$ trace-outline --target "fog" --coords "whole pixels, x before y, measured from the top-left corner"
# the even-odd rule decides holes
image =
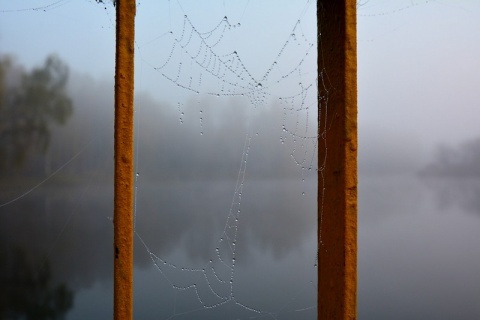
[[[139,274],[149,271],[152,278],[168,271],[155,271],[149,252],[191,268],[195,265],[205,265],[212,258],[229,214],[241,163],[245,161],[248,166],[242,186],[242,198],[237,207],[242,216],[236,235],[237,278],[242,279],[249,273],[250,280],[258,277],[266,258],[284,268],[294,263],[302,278],[315,276],[312,259],[316,256],[313,246],[316,238],[315,208],[316,196],[315,171],[296,165],[292,158],[295,150],[312,154],[307,165],[315,166],[314,146],[297,147],[288,140],[281,142],[282,126],[286,124],[283,109],[274,102],[262,110],[254,111],[241,107],[245,99],[223,99],[220,105],[217,99],[208,97],[201,101],[201,117],[197,102],[185,103],[180,110],[166,102],[157,101],[146,93],[136,95],[136,170],[136,248],[135,264]],[[4,178],[1,213],[3,242],[9,250],[20,248],[34,265],[46,262],[52,275],[52,283],[65,285],[76,294],[95,289],[99,283],[108,284],[111,280],[111,269],[113,178],[113,83],[98,81],[71,69],[67,92],[75,109],[65,125],[51,125],[50,141],[46,152],[31,152],[26,162],[3,172]],[[92,316],[100,314],[107,306],[97,307],[91,302],[75,311],[73,317],[84,318],[86,310],[96,309]],[[234,305],[223,311],[215,311],[216,316],[229,312],[243,313]],[[243,292],[244,299],[255,306],[263,299],[249,301],[253,295]],[[146,283],[136,291],[143,298],[149,287]],[[292,283],[290,288],[309,285],[307,280]],[[185,281],[185,276],[172,275],[171,281]],[[248,138],[248,163],[244,160],[246,139]],[[186,310],[197,304],[187,299]],[[303,301],[310,301],[314,296],[312,291]],[[283,277],[285,286],[291,281]],[[309,272],[300,272],[309,265]],[[257,271],[251,275],[253,265]],[[245,291],[238,285],[238,292]]]
[[[430,1],[426,3],[401,1],[383,6],[377,1],[368,1],[358,9],[359,65],[359,285],[359,319],[467,319],[478,318],[480,314],[476,301],[480,293],[480,285],[476,272],[480,266],[478,250],[480,223],[478,216],[478,138],[480,134],[478,127],[478,70],[479,38],[477,33],[480,9],[476,3],[465,1],[446,2]]]

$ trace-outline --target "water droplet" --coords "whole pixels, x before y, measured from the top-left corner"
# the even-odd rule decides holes
[[[259,82],[257,85],[257,88],[261,88],[262,86],[261,82],[260,84]]]
[[[302,192],[303,197],[305,194],[305,192]]]
[[[137,171],[136,176],[137,177],[139,177],[139,173]]]

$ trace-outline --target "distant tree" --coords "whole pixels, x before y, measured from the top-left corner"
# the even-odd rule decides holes
[[[433,161],[420,171],[420,174],[426,176],[435,176],[464,177],[480,177],[480,138],[466,141],[455,147],[447,146],[439,146],[436,153],[434,161]]]
[[[65,124],[73,111],[72,100],[66,95],[66,86],[68,78],[68,68],[56,55],[48,56],[42,68],[36,68],[29,72],[25,72],[18,68],[14,70],[13,65],[8,57],[0,59],[0,174],[13,165],[18,166],[23,164],[29,155],[36,152],[46,152],[50,139],[50,128],[52,124]],[[15,73],[20,73],[18,81],[13,80]]]

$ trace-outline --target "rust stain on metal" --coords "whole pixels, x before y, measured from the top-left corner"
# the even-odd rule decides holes
[[[319,147],[319,167],[325,165],[325,170],[319,173],[319,181],[324,181],[324,186],[319,185],[319,201],[323,200],[323,206],[319,206],[318,299],[318,319],[356,319],[357,269],[357,66],[356,43],[356,1],[352,0],[331,1],[327,0],[319,0],[317,11],[319,41],[318,50],[318,70],[325,73],[325,79],[328,92],[328,105],[319,102],[319,145],[324,146],[329,151],[323,164],[324,155]]]
[[[134,76],[134,24],[136,7],[135,0],[116,0],[117,11],[116,18],[117,22],[116,33],[116,62],[115,85],[115,131],[114,135],[115,169],[114,204],[114,320],[129,320],[133,318],[133,168],[134,158],[133,154]]]

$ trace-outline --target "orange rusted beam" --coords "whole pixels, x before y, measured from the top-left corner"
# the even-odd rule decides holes
[[[115,170],[114,203],[114,320],[131,320],[133,316],[133,211],[133,163],[134,159],[133,144],[134,88],[134,24],[136,8],[135,0],[116,0],[116,60],[115,83],[115,130],[114,134]]]
[[[319,162],[318,227],[319,242],[318,253],[318,320],[345,319],[356,319],[357,269],[357,66],[356,43],[356,0],[319,0],[317,5],[318,44],[319,97],[327,95],[328,99],[319,99]]]

